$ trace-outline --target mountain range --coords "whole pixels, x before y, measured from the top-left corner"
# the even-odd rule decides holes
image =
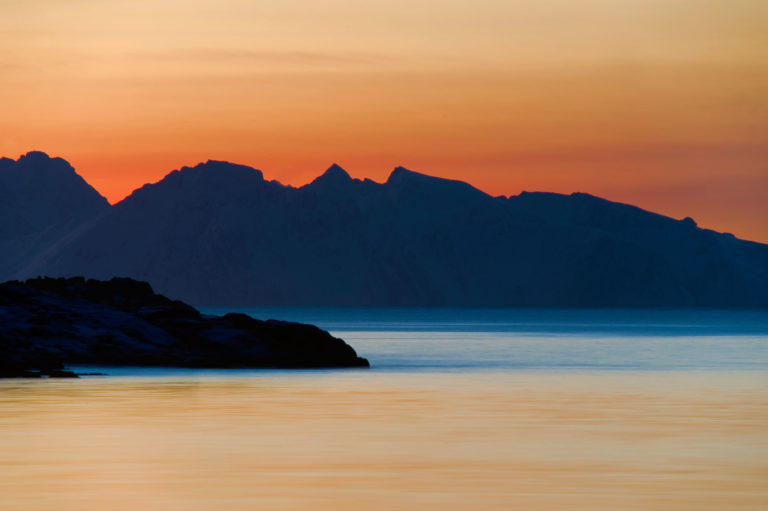
[[[63,160],[34,151],[16,160],[0,159],[0,281],[38,276],[108,278],[119,276],[149,281],[158,292],[196,305],[449,306],[548,307],[661,307],[768,308],[768,246],[701,228],[690,218],[678,220],[586,194],[526,193],[493,197],[464,182],[431,177],[398,166],[384,183],[354,179],[336,164],[308,185],[296,188],[265,179],[259,169],[213,160],[171,172],[157,183],[145,185],[112,207]]]

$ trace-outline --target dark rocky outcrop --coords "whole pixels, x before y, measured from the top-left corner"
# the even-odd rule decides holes
[[[108,281],[88,280],[76,277],[67,279],[37,278],[24,282],[10,281],[0,285],[0,377],[75,376],[64,367],[73,364],[136,366],[313,368],[328,367],[367,367],[368,363],[343,341],[314,326],[273,320],[260,321],[243,314],[231,313],[220,317],[203,315],[193,307],[154,293],[149,283],[126,278],[114,278]]]

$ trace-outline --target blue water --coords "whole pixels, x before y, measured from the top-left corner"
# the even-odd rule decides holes
[[[543,510],[704,511],[768,509],[768,434],[768,316],[761,312],[384,309],[272,309],[239,309],[254,316],[315,323],[347,341],[373,365],[370,369],[304,370],[201,370],[162,368],[80,368],[108,373],[107,378],[0,380],[0,508],[46,511],[69,509],[227,511],[321,509],[334,510],[469,511]]]
[[[292,308],[257,308],[203,309],[204,314],[222,314],[229,311],[243,312],[260,319],[271,318],[315,324],[346,340],[379,371],[596,370],[667,370],[690,369],[719,370],[768,370],[768,313],[762,311],[568,310],[325,308]]]

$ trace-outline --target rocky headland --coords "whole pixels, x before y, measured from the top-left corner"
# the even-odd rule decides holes
[[[345,342],[312,325],[272,320],[261,321],[240,313],[230,313],[223,316],[209,316],[186,304],[155,293],[148,283],[127,278],[116,278],[104,281],[77,278],[35,278],[24,282],[10,281],[0,285],[0,377],[77,376],[66,366],[82,364],[126,366],[206,367],[211,368],[289,368],[368,367],[368,361],[360,356]]]

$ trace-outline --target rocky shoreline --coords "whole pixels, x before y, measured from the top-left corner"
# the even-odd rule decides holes
[[[368,367],[369,363],[343,341],[312,325],[273,320],[261,321],[240,313],[230,313],[223,316],[206,316],[187,304],[156,294],[148,283],[125,278],[103,281],[74,278],[35,278],[24,282],[10,281],[0,285],[0,377],[77,377],[75,373],[66,369],[70,365],[157,366],[211,368],[305,368]]]

